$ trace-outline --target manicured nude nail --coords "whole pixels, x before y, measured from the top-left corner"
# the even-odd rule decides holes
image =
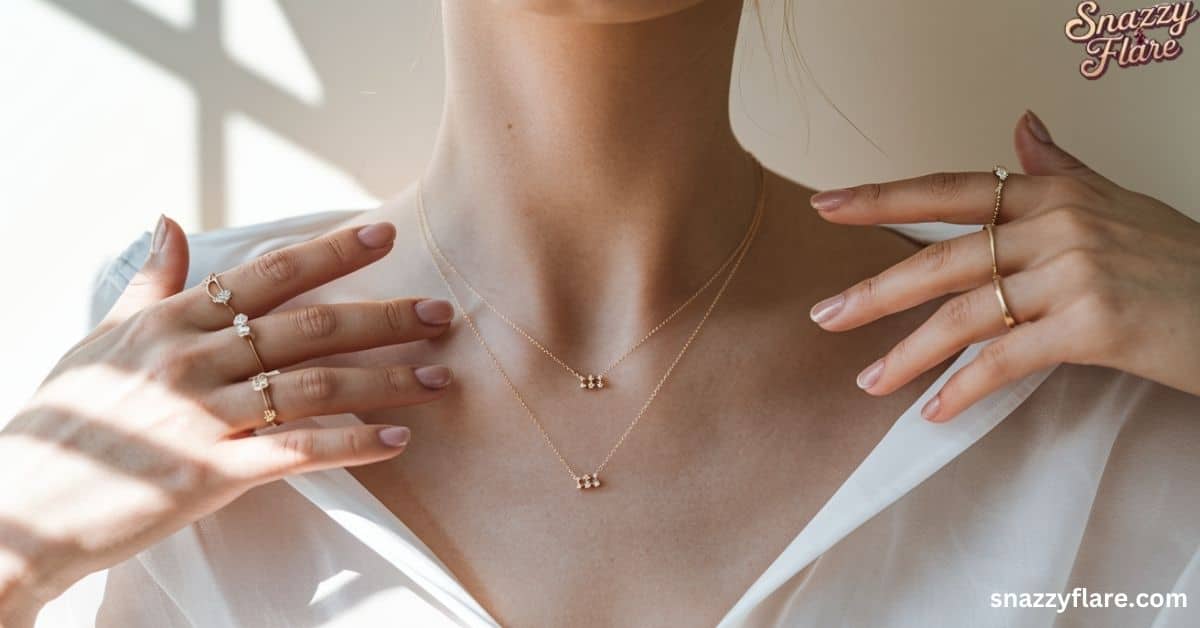
[[[395,236],[396,231],[393,225],[387,222],[379,222],[361,228],[356,232],[359,239],[363,244],[369,248],[382,248],[391,243]]]
[[[160,214],[151,240],[150,254],[155,255],[161,251],[163,244],[165,240],[166,230],[165,218],[163,214]]]
[[[849,200],[854,194],[853,190],[847,189],[838,189],[821,192],[810,197],[810,202],[813,208],[822,211],[830,211],[835,209]]]
[[[924,406],[921,412],[922,416],[927,420],[931,420],[935,419],[940,409],[940,395],[934,395]]]
[[[1037,139],[1043,143],[1048,144],[1054,143],[1047,129],[1040,119],[1030,110],[1026,110],[1026,122],[1031,133]]]
[[[810,312],[810,316],[814,322],[821,323],[827,322],[833,318],[842,310],[845,300],[843,295],[840,294],[833,297],[828,298],[818,303],[811,308]]]
[[[439,365],[425,366],[414,369],[414,376],[426,387],[432,389],[439,389],[443,388],[449,384],[451,380],[451,372],[449,368]]]
[[[397,448],[405,446],[410,439],[411,433],[409,428],[402,426],[390,427],[381,430],[378,434],[380,441],[387,446]]]
[[[438,299],[424,299],[414,303],[414,310],[418,318],[424,323],[430,325],[442,325],[448,323],[453,319],[454,311],[452,304],[447,301]]]
[[[879,359],[860,373],[857,377],[856,382],[860,389],[867,390],[874,386],[879,380],[884,367],[884,359]]]

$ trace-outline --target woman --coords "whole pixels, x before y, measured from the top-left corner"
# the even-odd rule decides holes
[[[1033,114],[1021,116],[1014,139],[1024,169],[996,192],[998,174],[965,171],[818,194],[760,168],[730,132],[727,92],[741,1],[446,3],[447,100],[434,154],[421,179],[396,198],[370,211],[324,213],[188,237],[168,218],[128,248],[106,274],[95,298],[104,319],[68,354],[0,440],[0,491],[0,622],[44,625],[185,626],[425,625],[1030,626],[1175,626],[1196,621],[1189,608],[1034,608],[1006,602],[1006,593],[1197,593],[1200,492],[1194,481],[1200,433],[1200,225],[1157,200],[1119,187],[1059,148]],[[930,245],[920,229],[866,227],[883,223],[987,224],[992,218],[1003,309],[992,281],[989,232],[974,227]]]

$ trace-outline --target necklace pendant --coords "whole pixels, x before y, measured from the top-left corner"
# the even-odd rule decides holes
[[[578,489],[590,489],[600,487],[600,481],[597,474],[587,474],[575,478]]]
[[[590,375],[585,376],[581,375],[579,377],[579,385],[581,389],[588,390],[596,390],[604,388],[605,384],[605,381],[602,376]]]

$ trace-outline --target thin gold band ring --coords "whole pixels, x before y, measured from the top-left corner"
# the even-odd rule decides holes
[[[1001,285],[1001,275],[995,274],[992,278],[993,287],[1000,306],[1005,325],[1011,330],[1017,324],[1006,302]]]

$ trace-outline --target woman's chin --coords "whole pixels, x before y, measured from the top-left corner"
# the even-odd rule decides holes
[[[574,21],[597,23],[629,23],[649,20],[672,14],[687,9],[705,0],[492,0],[493,3],[516,10],[528,11],[546,16],[567,19]]]

